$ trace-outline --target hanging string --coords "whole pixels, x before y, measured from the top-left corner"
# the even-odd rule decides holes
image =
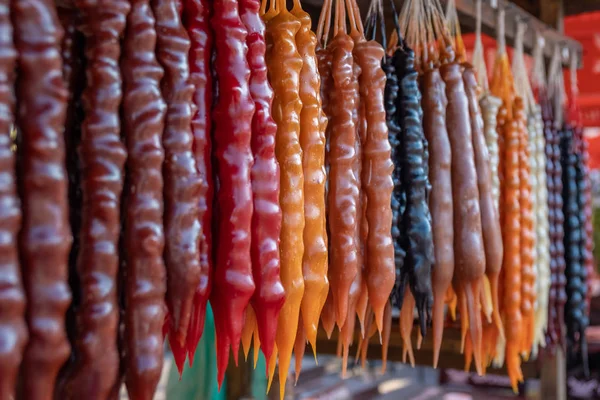
[[[476,73],[477,80],[484,93],[489,91],[489,85],[483,45],[481,33],[482,17],[482,0],[477,0],[476,5],[476,24],[475,43],[472,62]]]
[[[355,16],[354,4],[356,4],[357,3],[353,0],[345,0],[345,7],[347,11],[350,24],[350,36],[355,37],[362,34],[362,32],[360,32],[358,28],[357,23]],[[358,19],[359,21],[361,20],[359,15]]]
[[[524,49],[523,40],[526,27],[522,21],[517,21],[517,29],[514,49],[512,61],[512,72],[515,85],[514,86],[516,95],[525,100],[525,84],[524,80],[528,80],[524,71],[525,64],[524,61]],[[525,113],[528,114],[528,106],[525,102]]]
[[[531,80],[533,85],[538,89],[545,91],[547,87],[546,80],[546,72],[544,56],[545,38],[538,32],[536,32],[536,39],[533,52],[533,67],[532,76]]]
[[[465,62],[465,49],[461,33],[459,20],[455,2],[455,0],[448,0],[447,4],[446,13],[446,18],[450,31],[451,36],[452,44],[455,50],[456,58],[459,63]]]
[[[317,30],[317,42],[322,46],[320,47],[325,48],[326,46],[329,34],[329,27],[331,23],[331,18],[332,0],[325,0],[323,6],[319,19]]]
[[[576,98],[579,92],[578,87],[577,74],[577,70],[578,60],[576,52],[572,51],[570,55],[570,86],[571,86],[570,90],[573,102]]]
[[[526,72],[527,72],[524,55],[524,35],[527,30],[527,24],[523,21],[519,21],[517,24],[517,35],[515,47],[515,52],[513,56],[513,63],[512,67],[515,84],[516,93],[523,99],[526,114],[532,113],[536,106],[535,100],[529,79]]]
[[[482,17],[482,2],[481,0],[477,0],[476,3],[476,37],[480,39],[481,39],[481,35]]]
[[[506,52],[505,29],[505,10],[502,6],[498,12],[497,17],[498,15],[497,28],[498,26],[497,32],[497,36],[498,54],[503,54]]]
[[[554,50],[550,65],[550,69],[548,79],[549,83],[548,92],[549,97],[554,100],[554,122],[557,129],[561,128],[563,123],[563,97],[565,92],[564,81],[562,75],[561,50],[559,45],[557,44],[554,49]]]

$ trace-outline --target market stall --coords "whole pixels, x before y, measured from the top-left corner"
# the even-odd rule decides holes
[[[114,2],[18,0],[0,6],[0,135],[1,173],[0,230],[2,234],[0,304],[0,398],[114,398],[124,384],[131,400],[152,399],[163,375],[166,345],[180,376],[198,362],[216,369],[203,375],[235,398],[249,382],[248,369],[235,369],[243,357],[263,355],[267,392],[275,380],[281,400],[290,388],[290,370],[299,378],[304,354],[338,353],[344,377],[349,359],[380,358],[385,371],[387,360],[508,375],[513,392],[528,377],[541,376],[544,389],[560,394],[566,386],[564,356],[579,360],[587,374],[588,276],[593,266],[591,189],[587,146],[578,102],[582,46],[506,1],[370,0],[119,0]],[[486,57],[483,33],[495,37],[494,57]],[[468,51],[461,29],[474,29],[472,52]],[[214,333],[215,355],[207,341]]]

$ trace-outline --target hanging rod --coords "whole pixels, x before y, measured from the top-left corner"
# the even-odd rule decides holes
[[[497,16],[498,9],[505,9],[505,34],[508,45],[513,46],[516,36],[518,20],[525,22],[527,27],[524,38],[524,45],[525,51],[531,54],[538,36],[543,37],[545,42],[544,53],[548,60],[552,57],[555,47],[560,46],[564,66],[568,68],[570,55],[577,54],[578,68],[582,68],[583,48],[579,42],[561,33],[547,25],[513,3],[505,0],[482,0],[482,32],[492,37],[496,38]],[[475,29],[476,21],[476,0],[455,0],[456,6],[461,24]]]
[[[532,53],[538,35],[545,39],[544,53],[547,59],[551,59],[556,45],[560,46],[564,66],[568,68],[570,55],[574,53],[577,55],[578,67],[582,68],[583,46],[577,41],[562,34],[544,23],[516,5],[506,0],[482,0],[482,32],[494,38],[496,37],[497,17],[498,10],[502,8],[505,10],[505,28],[507,45],[514,47],[518,21],[526,22],[527,28],[524,38],[524,49],[528,54]],[[455,0],[456,7],[461,25],[475,30],[476,22],[476,0]],[[362,13],[365,13],[371,0],[357,0]],[[310,4],[321,8],[324,0],[303,0],[303,3]],[[397,10],[401,9],[404,0],[395,0]],[[444,6],[447,1],[441,0]]]

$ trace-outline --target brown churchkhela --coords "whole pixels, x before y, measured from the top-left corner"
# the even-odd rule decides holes
[[[482,370],[481,353],[481,315],[478,307],[481,285],[481,280],[485,271],[485,254],[482,234],[481,219],[477,181],[477,173],[475,165],[468,101],[461,73],[461,65],[455,62],[443,64],[440,68],[441,74],[446,86],[446,92],[448,103],[446,111],[446,124],[454,128],[448,130],[452,154],[452,184],[454,196],[460,195],[460,201],[454,201],[453,208],[454,243],[455,263],[454,285],[459,299],[459,304],[466,304],[466,308],[461,308],[468,313],[468,323],[471,338],[474,348],[475,361],[478,372]]]
[[[16,380],[24,349],[28,336],[24,318],[25,306],[25,294],[22,284],[17,241],[21,223],[21,212],[16,183],[16,161],[12,146],[11,130],[14,123],[14,96],[12,91],[16,61],[16,52],[13,45],[13,30],[10,19],[9,1],[2,1],[0,5],[0,67],[0,173],[3,177],[0,187],[0,234],[3,239],[0,246],[0,280],[2,284],[0,290],[0,343],[4,344],[0,349],[0,398],[7,399],[15,397]]]
[[[126,254],[125,311],[125,355],[126,383],[129,395],[133,399],[152,399],[159,380],[163,361],[163,335],[162,330],[166,309],[164,298],[166,290],[166,272],[163,257],[164,242],[163,219],[163,180],[162,169],[164,157],[162,142],[166,106],[161,95],[160,87],[163,71],[155,56],[156,36],[154,25],[155,20],[148,0],[133,0],[127,22],[122,59],[124,89],[123,100],[123,126],[128,152],[127,168],[130,185],[126,190],[126,211],[124,241],[128,250]]]
[[[485,138],[483,121],[477,95],[478,88],[474,68],[469,64],[464,64],[463,79],[468,99],[471,119],[472,136],[478,187],[481,218],[482,232],[485,255],[485,272],[488,277],[491,286],[493,309],[493,322],[503,336],[502,322],[499,313],[498,285],[503,255],[502,235],[501,231],[498,211],[494,203],[492,188],[492,172],[490,168],[490,161]]]
[[[164,172],[164,198],[165,262],[167,270],[167,301],[171,323],[169,337],[184,346],[191,315],[194,296],[200,279],[200,269],[198,205],[198,199],[201,187],[193,152],[193,136],[191,130],[193,86],[189,79],[188,55],[190,42],[181,20],[178,0],[152,0],[151,4],[156,20],[157,43],[156,48],[157,59],[164,69],[164,75],[160,86],[167,106],[163,139],[163,145],[165,153]]]
[[[327,124],[325,131],[325,137],[326,141],[325,150],[325,160],[324,160],[327,179],[325,189],[326,203],[325,201],[326,214],[327,220],[329,217],[329,206],[328,201],[330,168],[329,153],[332,125],[327,118],[331,115],[330,96],[333,89],[333,79],[331,75],[332,59],[332,53],[324,45],[328,35],[327,33],[323,41],[323,30],[329,28],[331,17],[331,8],[332,0],[325,0],[322,11],[319,18],[317,33],[317,47],[316,52],[317,64],[321,81],[321,86],[320,90],[323,113],[323,123]],[[330,283],[330,288],[320,316],[323,327],[327,334],[328,338],[330,338],[335,326],[335,312],[331,287],[331,270],[329,267],[328,272],[328,276]],[[326,228],[328,237],[331,235],[329,224],[327,221]],[[328,240],[328,246],[330,251],[331,241]],[[331,253],[327,258],[331,263]]]
[[[434,68],[424,72],[421,79],[424,134],[429,144],[430,165],[429,172],[429,177],[432,187],[429,199],[429,205],[431,212],[435,259],[435,266],[432,273],[432,288],[434,296],[433,319],[434,367],[437,365],[443,332],[445,295],[451,284],[454,271],[454,230],[447,228],[453,226],[453,207],[451,166],[452,152],[446,127],[445,112],[447,103],[444,83],[441,78],[439,69]]]
[[[365,111],[366,131],[361,137],[362,147],[362,162],[361,183],[366,195],[367,240],[364,261],[366,265],[366,283],[368,290],[369,303],[374,310],[377,326],[380,332],[383,328],[383,314],[394,284],[395,275],[394,252],[391,234],[392,224],[391,196],[393,188],[392,173],[394,167],[391,158],[391,148],[389,140],[384,101],[384,93],[386,77],[381,65],[385,53],[381,45],[372,39],[356,45],[361,51],[356,52],[355,59],[361,69],[360,82],[360,102]],[[355,6],[355,17],[358,18],[359,14]]]
[[[317,42],[316,35],[310,30],[311,22],[310,15],[303,10],[299,1],[295,0],[291,13],[300,20],[301,26],[295,37],[297,49],[303,61],[300,76],[299,94],[302,105],[300,116],[300,143],[302,150],[302,159],[304,179],[304,204],[305,226],[303,236],[305,247],[303,258],[303,273],[305,289],[301,304],[301,312],[304,332],[316,355],[316,337],[320,314],[327,297],[329,282],[327,275],[328,261],[325,202],[325,192],[326,174],[324,165],[325,149],[325,130],[328,122],[324,117],[321,102],[321,84],[315,51]]]
[[[333,89],[330,95],[330,137],[329,160],[330,168],[328,198],[328,204],[330,240],[330,281],[338,326],[342,327],[346,319],[348,304],[348,293],[358,271],[358,262],[356,253],[358,249],[355,232],[358,216],[359,194],[358,181],[353,171],[356,154],[356,125],[353,119],[353,110],[357,107],[356,100],[357,85],[353,85],[353,59],[352,52],[354,45],[353,40],[345,31],[345,18],[340,18],[344,23],[342,29],[338,29],[328,48],[332,55],[332,71]],[[337,14],[343,14],[342,0],[337,0],[338,10]],[[383,314],[383,307],[375,312],[381,313],[380,326]]]
[[[196,165],[201,182],[198,200],[198,217],[201,229],[200,246],[200,279],[195,294],[191,318],[186,340],[189,360],[191,364],[204,327],[206,308],[212,286],[213,258],[213,237],[212,229],[214,185],[212,162],[212,124],[211,113],[213,101],[213,81],[211,71],[211,58],[213,51],[213,37],[210,25],[210,15],[212,11],[212,0],[183,0],[183,22],[190,39],[190,51],[189,55],[190,79],[194,86],[193,100],[195,108],[195,112],[191,122],[191,126],[194,139],[194,150]]]
[[[342,7],[347,11],[349,19],[350,35],[354,42],[353,53],[352,79],[351,83],[354,96],[355,107],[352,111],[352,120],[355,126],[355,153],[353,163],[353,171],[359,190],[357,205],[356,223],[354,229],[354,235],[356,246],[357,272],[352,281],[348,294],[347,312],[345,321],[341,327],[342,363],[342,377],[346,375],[347,360],[349,353],[349,346],[352,342],[356,320],[355,315],[357,303],[361,294],[363,271],[365,264],[365,243],[362,239],[362,235],[368,227],[365,217],[366,195],[361,189],[362,179],[361,175],[363,155],[362,156],[363,137],[366,133],[365,105],[361,100],[359,79],[362,75],[362,69],[358,61],[358,55],[362,53],[362,48],[366,43],[361,26],[357,26],[357,22],[351,0],[344,0]]]
[[[81,29],[85,36],[86,74],[87,81],[83,96],[85,118],[83,122],[80,149],[82,201],[81,206],[81,229],[79,233],[79,249],[77,257],[77,271],[80,284],[80,300],[77,306],[77,321],[75,339],[75,362],[70,367],[70,375],[67,379],[66,387],[67,395],[73,398],[81,398],[95,394],[104,398],[111,392],[118,378],[119,360],[117,345],[117,335],[119,316],[117,297],[117,283],[119,263],[120,207],[124,178],[123,169],[127,153],[120,137],[121,126],[119,111],[122,95],[119,62],[121,49],[119,41],[125,28],[126,17],[130,9],[129,3],[124,1],[113,2],[108,5],[86,0],[74,2],[82,17]]]
[[[54,391],[55,381],[60,368],[67,359],[71,350],[65,331],[65,313],[71,301],[71,295],[67,281],[69,253],[72,241],[68,217],[68,185],[65,167],[65,150],[63,136],[67,97],[63,79],[60,45],[63,32],[57,18],[54,2],[50,0],[22,0],[11,2],[11,9],[14,32],[15,46],[19,54],[18,62],[19,74],[16,87],[18,104],[17,123],[22,137],[20,155],[23,224],[20,234],[19,246],[27,299],[27,319],[30,335],[21,366],[22,387],[20,397],[30,399],[45,399]]]

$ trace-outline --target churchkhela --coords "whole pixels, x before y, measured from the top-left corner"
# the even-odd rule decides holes
[[[511,70],[504,37],[504,10],[498,10],[498,51],[489,84],[481,37],[481,0],[477,0],[477,22],[472,64],[467,61],[455,0],[448,1],[445,13],[439,0],[410,0],[397,14],[394,1],[371,0],[363,22],[357,0],[325,0],[314,33],[310,10],[295,0],[289,10],[285,0],[120,0],[100,5],[90,0],[21,0],[0,4],[0,167],[4,178],[0,187],[0,230],[5,238],[0,254],[0,340],[11,344],[0,349],[0,396],[44,399],[50,393],[67,398],[116,396],[124,382],[131,399],[153,399],[163,370],[166,337],[180,375],[193,362],[209,303],[215,315],[217,383],[222,385],[231,352],[237,365],[240,343],[246,359],[252,347],[255,367],[260,350],[266,357],[269,389],[278,369],[279,395],[283,399],[293,353],[298,381],[308,342],[316,358],[322,347],[319,329],[336,341],[345,376],[353,343],[364,367],[378,333],[383,372],[395,337],[402,343],[402,359],[415,365],[421,345],[433,348],[433,367],[444,364],[443,335],[459,331],[466,369],[484,375],[489,364],[506,365],[513,390],[523,378],[520,362],[564,346],[586,360],[585,330],[589,322],[589,273],[593,267],[589,157],[575,101],[565,107],[560,48],[556,49],[546,78],[542,42],[536,38],[532,76],[526,74],[523,41],[528,25],[518,22]],[[577,96],[576,57],[571,58],[571,100]]]
[[[300,117],[302,109],[300,94],[300,77],[303,61],[296,44],[296,35],[302,26],[300,20],[289,11],[284,0],[272,0],[263,18],[266,24],[267,51],[266,56],[269,81],[274,91],[273,108],[273,117],[277,127],[275,146],[275,153],[280,166],[280,204],[282,215],[280,242],[281,266],[281,282],[286,293],[285,301],[279,315],[274,350],[268,363],[269,388],[273,378],[277,358],[279,362],[280,397],[283,398],[287,376],[296,337],[301,304],[305,289],[302,265],[304,253],[304,242],[303,237],[305,226],[304,199],[304,179],[300,138]]]
[[[162,172],[164,149],[162,144],[166,106],[161,94],[160,83],[164,73],[155,55],[156,37],[153,13],[148,0],[137,0],[132,2],[125,32],[122,65],[128,69],[123,72],[123,111],[128,117],[122,122],[128,151],[127,168],[129,181],[145,184],[125,188],[125,245],[128,250],[126,257],[125,286],[124,345],[128,350],[125,359],[125,382],[131,398],[151,398],[158,384],[163,363],[163,327],[165,316],[166,271],[163,256],[165,238],[162,221],[164,207],[163,196],[164,182]],[[134,112],[143,104],[145,113]],[[144,290],[138,290],[140,281],[144,283]]]
[[[219,243],[215,257],[215,268],[210,300],[215,316],[215,325],[217,333],[217,361],[219,386],[223,381],[231,347],[236,364],[241,336],[245,310],[255,290],[251,259],[251,223],[253,210],[251,180],[251,169],[253,162],[251,147],[251,129],[255,105],[249,91],[250,68],[247,59],[247,30],[240,17],[237,0],[219,0],[214,2],[211,24],[213,30],[216,55],[213,68],[217,71],[218,94],[212,114],[215,134],[213,153],[216,164],[218,187],[216,194],[217,237],[214,243]]]
[[[199,341],[203,331],[206,308],[212,284],[213,264],[213,234],[212,230],[214,183],[212,160],[212,120],[211,116],[213,97],[213,84],[210,59],[213,53],[213,34],[210,26],[211,2],[207,0],[183,0],[182,20],[190,41],[189,60],[190,81],[194,85],[193,102],[195,109],[191,122],[191,127],[193,138],[193,148],[197,172],[200,179],[198,198],[198,218],[200,225],[200,269],[199,282],[194,295],[190,321],[186,338],[186,351],[191,365]]]

